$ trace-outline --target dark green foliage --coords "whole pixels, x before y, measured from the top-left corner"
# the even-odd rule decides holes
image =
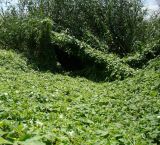
[[[31,0],[29,1],[21,0],[16,8],[10,7],[5,12],[1,12],[0,35],[0,42],[3,47],[20,51],[28,55],[29,60],[35,62],[39,68],[47,70],[56,70],[56,66],[60,61],[61,68],[70,71],[79,70],[92,76],[101,76],[106,80],[110,80],[123,79],[134,74],[134,69],[130,68],[127,64],[135,68],[141,68],[144,63],[158,55],[159,55],[159,44],[155,45],[151,44],[146,51],[144,46],[152,40],[153,42],[155,35],[155,40],[159,41],[158,35],[159,28],[157,31],[159,21],[159,17],[157,15],[149,21],[144,20],[144,12],[141,1],[135,0],[128,1],[126,0],[79,0],[75,1],[61,0],[55,0],[37,1]],[[125,58],[121,60],[118,56],[123,57],[129,54],[133,54],[138,52],[138,56]],[[152,37],[147,40],[146,38],[149,32],[149,28],[151,28]],[[98,73],[92,74],[93,70]]]
[[[14,18],[12,15],[8,15],[7,18],[4,17],[1,23],[0,39],[2,43],[1,45],[6,48],[11,48],[27,54],[29,58],[30,59],[34,60],[37,64],[39,68],[44,69],[50,69],[55,70],[56,65],[56,61],[54,49],[52,48],[50,42],[51,42],[50,37],[51,32],[53,24],[51,23],[53,22],[48,19],[42,19],[34,17],[26,17],[26,18],[15,16]],[[11,21],[12,23],[9,22]]]
[[[150,42],[159,40],[160,38],[160,26],[159,28],[160,20],[160,9],[159,11],[152,15],[150,19],[149,20],[145,22],[145,26],[146,28],[144,32],[143,32],[145,40],[146,43],[150,43]]]
[[[49,66],[46,68],[53,68],[54,71],[55,68],[53,67],[56,67],[56,59],[55,52],[54,48],[51,47],[51,40],[50,36],[51,38],[52,24],[53,26],[52,21],[48,20],[50,19],[46,19],[41,22],[42,23],[41,28],[40,46],[41,53],[39,57],[40,58],[44,58],[40,61],[40,65],[43,64],[42,68],[43,67]]]
[[[74,56],[80,59],[82,63],[89,65],[94,65],[103,72],[104,77],[105,75],[106,80],[113,80],[120,79],[124,79],[125,77],[132,76],[134,72],[135,71],[127,66],[128,65],[123,64],[119,58],[112,54],[106,54],[101,51],[93,49],[88,45],[85,43],[78,40],[73,37],[70,36],[63,33],[60,33],[52,32],[52,40],[53,46],[58,48],[70,55]]]
[[[130,0],[132,1],[124,0],[79,0],[73,1],[69,0],[48,0],[35,2],[34,0],[30,0],[28,3],[22,0],[20,4],[25,4],[29,11],[29,14],[34,15],[38,17],[48,17],[55,22],[55,31],[60,32],[64,31],[80,40],[82,40],[90,45],[94,45],[94,48],[103,47],[103,50],[108,50],[108,45],[111,52],[115,52],[121,56],[123,56],[131,52],[136,50],[135,44],[137,44],[137,41],[143,41],[143,33],[144,29],[143,26],[144,12],[142,8],[142,3],[138,0]],[[95,39],[86,39],[86,33],[87,31],[99,41],[95,41]],[[102,45],[100,47],[99,43],[100,41]]]
[[[121,56],[124,56],[129,53],[135,51],[136,47],[135,49],[134,45],[136,42],[137,41],[142,41],[143,33],[140,32],[143,31],[143,25],[142,27],[144,17],[144,13],[141,7],[142,7],[142,5],[141,1],[131,0],[132,1],[124,0],[107,0],[109,4],[107,5],[108,11],[108,15],[107,13],[108,19],[107,24],[109,28],[112,38],[112,44],[110,44],[110,51],[111,51],[115,52]]]
[[[124,59],[124,63],[125,62],[131,66],[131,67],[138,68],[142,68],[144,64],[145,65],[149,60],[156,58],[158,56],[160,56],[160,41],[158,40],[159,41],[154,41],[151,43],[145,46],[144,45],[143,52],[139,53],[134,56],[130,56],[130,57]]]
[[[14,13],[7,13],[1,18],[0,25],[0,43],[3,47],[8,48],[6,47],[11,47],[13,49],[20,49],[24,47],[23,43],[25,40],[24,34],[23,31],[24,33],[24,28],[22,27],[23,21],[15,14],[17,13],[12,14]]]
[[[55,53],[54,49],[51,46],[51,38],[50,38],[52,27],[52,21],[48,20],[50,19],[46,19],[38,20],[40,19],[35,20],[34,18],[32,19],[30,19],[26,26],[27,26],[26,30],[29,30],[25,32],[28,33],[27,41],[27,45],[30,52],[29,55],[33,55],[32,58],[36,59],[36,60],[38,64],[39,68],[48,69],[52,69],[54,70],[56,66],[56,62]],[[27,27],[30,26],[32,27]]]

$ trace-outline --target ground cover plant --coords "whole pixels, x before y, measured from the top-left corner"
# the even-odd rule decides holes
[[[1,50],[0,57],[0,106],[0,143],[3,144],[55,144],[131,144],[160,144],[160,130],[159,126],[160,120],[160,101],[159,97],[160,89],[160,68],[155,70],[156,64],[145,70],[138,72],[134,78],[129,78],[123,81],[117,81],[110,83],[95,83],[84,78],[73,78],[66,75],[54,74],[47,72],[45,73],[36,71],[26,66],[26,61],[23,57],[18,55],[14,52]],[[159,59],[151,63],[150,65],[157,63],[159,63]],[[9,67],[10,64],[13,67]]]
[[[6,4],[0,1],[0,145],[7,145],[11,144],[16,145],[160,145],[160,39],[159,35],[160,29],[159,25],[160,19],[159,10],[152,15],[148,16],[141,0],[53,0],[27,0],[19,0],[17,5],[11,5],[9,0],[6,0]]]

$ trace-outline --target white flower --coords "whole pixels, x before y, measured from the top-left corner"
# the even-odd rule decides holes
[[[39,121],[36,121],[37,126],[38,126],[42,127],[43,125],[43,123]]]
[[[63,119],[63,114],[60,114],[59,118],[62,119]]]
[[[67,107],[67,111],[71,109],[70,107]]]
[[[4,93],[5,96],[8,96],[8,93]]]
[[[14,92],[17,94],[20,92],[17,90]]]
[[[36,86],[32,86],[33,90],[35,87]]]
[[[67,133],[71,136],[74,136],[74,131],[70,131]]]
[[[160,115],[156,117],[158,118],[159,119],[160,119]]]

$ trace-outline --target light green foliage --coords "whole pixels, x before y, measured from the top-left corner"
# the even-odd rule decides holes
[[[20,70],[27,71],[32,68],[31,66],[27,65],[27,59],[21,55],[19,54],[17,54],[12,51],[0,50],[0,67],[10,70],[15,70],[13,71]]]
[[[0,50],[0,121],[0,143],[5,144],[40,145],[62,144],[67,145],[75,145],[86,144],[93,145],[100,144],[104,145],[123,144],[147,145],[158,144],[160,143],[160,130],[159,126],[160,120],[160,73],[154,70],[155,65],[150,64],[150,69],[141,71],[133,78],[129,78],[123,81],[117,81],[110,83],[95,83],[82,78],[73,78],[63,75],[54,75],[50,73],[42,73],[31,69],[26,65],[26,60],[21,56],[15,53],[8,51]],[[20,67],[16,67],[23,65],[26,71]],[[158,58],[154,63],[154,64],[159,62]],[[13,67],[8,67],[9,64]]]

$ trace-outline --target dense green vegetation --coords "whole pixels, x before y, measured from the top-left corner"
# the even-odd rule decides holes
[[[19,0],[18,5],[8,5],[6,10],[3,6],[0,12],[0,144],[5,145],[11,144],[18,145],[98,145],[160,145],[160,26],[160,16],[158,12],[146,19],[147,12],[143,7],[143,3],[139,0],[44,0]]]
[[[138,72],[134,78],[129,78],[123,81],[117,81],[110,83],[95,83],[83,78],[73,78],[66,75],[54,74],[47,72],[46,73],[33,70],[31,66],[29,68],[24,57],[10,51],[1,50],[0,53],[0,107],[0,144],[11,144],[14,142],[27,145],[32,143],[37,145],[44,144],[127,144],[143,145],[152,144],[160,144],[160,113],[160,101],[159,97],[160,89],[160,59],[156,59],[151,61],[146,69]]]

